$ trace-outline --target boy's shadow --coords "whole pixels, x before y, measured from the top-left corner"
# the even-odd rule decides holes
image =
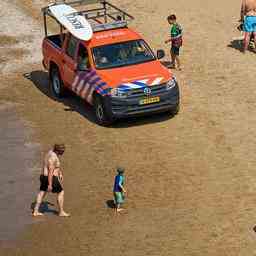
[[[161,61],[161,64],[167,68],[170,69],[174,69],[174,67],[170,61]]]
[[[107,200],[106,203],[107,207],[113,209],[115,208],[115,204],[114,200]]]
[[[58,214],[58,211],[54,210],[55,209],[50,209],[49,206],[54,206],[54,204],[51,204],[53,203],[47,201],[43,201],[40,206],[39,211],[43,213],[52,213],[56,215]],[[36,203],[37,202],[32,202],[31,205],[31,207],[30,207],[32,211],[34,210]]]

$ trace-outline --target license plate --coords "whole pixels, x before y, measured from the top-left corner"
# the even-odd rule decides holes
[[[142,105],[150,104],[155,103],[160,101],[160,97],[152,97],[150,98],[146,98],[139,101],[139,104]]]

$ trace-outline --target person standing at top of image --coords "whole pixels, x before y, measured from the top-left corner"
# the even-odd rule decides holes
[[[60,157],[64,154],[65,148],[65,144],[55,144],[53,148],[46,155],[44,160],[44,164],[42,172],[40,176],[40,191],[37,196],[36,203],[34,210],[32,214],[34,216],[42,216],[43,214],[39,210],[41,203],[47,192],[57,193],[57,201],[59,208],[59,217],[67,217],[71,216],[63,210],[64,201],[63,178],[63,174],[60,168]]]
[[[167,43],[171,42],[171,51],[170,49],[171,57],[171,68],[175,68],[175,63],[177,63],[177,69],[180,70],[181,70],[181,65],[179,56],[180,52],[180,48],[182,45],[182,27],[177,22],[176,15],[173,14],[167,17],[167,19],[168,23],[171,25],[170,32],[170,38],[164,42]]]
[[[245,22],[244,23],[243,29],[245,33],[244,36],[244,45],[243,52],[245,53],[248,48],[250,41],[251,34],[253,33],[254,39],[254,44],[256,41],[256,0],[242,0],[241,9],[241,21]]]
[[[118,167],[117,170],[117,174],[115,177],[114,185],[113,189],[115,205],[115,211],[118,212],[122,211],[121,204],[125,203],[124,202],[124,193],[126,193],[126,191],[124,187],[124,168]]]

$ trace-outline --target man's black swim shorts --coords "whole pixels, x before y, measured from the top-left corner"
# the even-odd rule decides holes
[[[63,190],[62,185],[61,185],[57,176],[53,176],[52,185],[52,193],[59,193]],[[48,176],[40,175],[40,191],[42,191],[47,192],[48,186]]]

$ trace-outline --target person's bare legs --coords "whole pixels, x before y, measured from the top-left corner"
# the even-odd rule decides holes
[[[243,53],[245,53],[248,48],[250,40],[251,33],[249,32],[245,32],[244,37],[244,44]]]
[[[120,212],[124,210],[125,209],[121,208],[121,204],[116,204],[116,210],[115,208],[116,213]]]
[[[176,57],[174,53],[171,51],[171,68],[175,68],[175,57]]]
[[[175,57],[177,65],[177,69],[180,70],[181,70],[181,63],[178,55],[175,56]]]
[[[40,191],[37,196],[36,203],[36,204],[34,208],[34,210],[32,214],[34,216],[41,216],[44,214],[40,212],[39,213],[39,208],[41,204],[44,197],[45,197],[46,193],[45,191]]]
[[[254,52],[256,52],[256,32],[253,32],[254,42]]]
[[[58,193],[57,197],[57,201],[59,208],[59,216],[62,217],[68,217],[71,215],[65,212],[63,206],[64,208],[64,190],[63,190],[59,193]]]

